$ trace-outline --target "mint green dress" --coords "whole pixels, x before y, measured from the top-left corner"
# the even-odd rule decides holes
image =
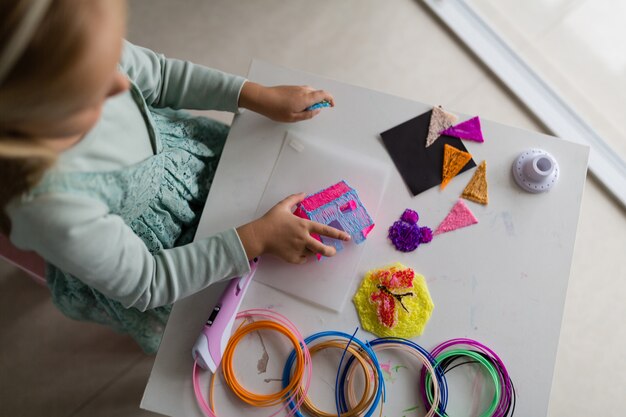
[[[12,224],[11,240],[20,248],[37,251],[47,262],[47,280],[54,304],[68,317],[108,325],[117,331],[130,334],[147,354],[156,352],[173,302],[205,288],[214,282],[240,275],[250,270],[243,246],[233,228],[192,243],[228,132],[228,126],[215,121],[166,108],[215,108],[234,111],[243,79],[181,61],[168,60],[147,50],[127,44],[122,66],[133,83],[130,91],[118,99],[110,101],[99,123],[83,142],[97,150],[95,159],[76,170],[52,169],[37,187],[7,208]],[[104,170],[88,168],[117,153],[121,160],[142,149],[149,151],[135,162]],[[227,104],[216,101],[203,102],[203,97],[213,97],[217,94],[227,95]],[[126,127],[117,127],[124,114],[134,113]],[[127,138],[116,143],[115,138],[124,136],[128,130],[134,133]],[[141,146],[130,146],[138,138]],[[102,152],[109,141],[115,144]]]
[[[156,155],[137,164],[117,171],[86,173],[66,173],[49,176],[33,191],[34,196],[46,193],[65,193],[82,194],[101,200],[110,208],[110,212],[121,217],[124,221],[143,242],[152,254],[192,242],[196,229],[228,132],[227,125],[205,118],[188,116],[181,112],[157,112],[153,110],[149,115],[153,120]],[[66,315],[75,319],[92,321],[110,326],[119,332],[129,333],[146,352],[151,353],[157,350],[171,307],[167,305],[142,312],[135,308],[125,308],[120,302],[110,299],[80,280],[48,263],[46,276],[55,306]]]

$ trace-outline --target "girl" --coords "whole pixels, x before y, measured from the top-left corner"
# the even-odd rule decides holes
[[[244,107],[280,122],[296,122],[314,117],[319,111],[304,111],[308,106],[323,100],[334,101],[328,92],[293,86],[265,87],[239,77],[182,61],[174,60],[122,41],[125,22],[124,0],[3,0],[0,6],[0,225],[17,247],[38,252],[48,262],[46,276],[56,307],[72,318],[96,321],[131,334],[146,352],[155,352],[172,303],[216,282],[249,272],[249,260],[267,252],[293,263],[302,263],[312,254],[334,255],[335,250],[310,237],[311,232],[348,241],[349,235],[333,228],[293,216],[292,207],[303,199],[304,193],[287,197],[258,220],[191,243],[229,129],[225,125],[203,118],[189,116],[176,109],[215,109],[235,112]]]

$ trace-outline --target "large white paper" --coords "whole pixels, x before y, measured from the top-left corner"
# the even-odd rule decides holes
[[[329,145],[309,136],[287,132],[283,145],[257,210],[257,217],[263,214],[279,201],[291,194],[301,192],[311,194],[343,180],[357,190],[359,197],[375,222],[376,217],[386,185],[388,174],[388,168],[380,162],[338,145]],[[345,241],[343,249],[331,258],[323,258],[319,261],[312,257],[303,265],[292,265],[272,256],[264,256],[256,273],[255,280],[298,298],[339,312],[343,307],[355,276],[356,269],[367,241],[360,244]]]

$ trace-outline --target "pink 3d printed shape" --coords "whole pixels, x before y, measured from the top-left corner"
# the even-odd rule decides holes
[[[436,236],[440,234],[465,227],[478,223],[478,221],[471,211],[462,200],[458,200],[450,212],[437,228],[433,235]]]
[[[359,198],[356,190],[350,187],[344,180],[316,193],[308,196],[298,205],[294,213],[296,216],[331,226],[349,234],[354,242],[358,244],[363,242],[374,227],[374,222]],[[343,247],[342,243],[338,240],[315,234],[311,235],[325,244],[334,247],[339,252]],[[322,256],[318,255],[318,260]]]

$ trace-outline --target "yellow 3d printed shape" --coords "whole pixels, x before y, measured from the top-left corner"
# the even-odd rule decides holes
[[[434,308],[424,277],[400,263],[395,264],[378,269],[368,271],[353,299],[363,328],[368,331],[380,337],[394,337],[411,338],[422,334]]]

